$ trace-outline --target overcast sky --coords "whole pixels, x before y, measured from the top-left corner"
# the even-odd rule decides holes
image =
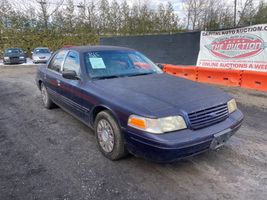
[[[171,2],[173,6],[175,11],[179,14],[180,18],[186,17],[184,16],[183,7],[183,0],[127,0],[127,3],[131,5],[139,2],[141,3],[145,2],[149,4],[152,9],[157,8],[157,6],[161,3],[166,4],[169,2]],[[9,0],[9,1],[13,3],[13,5],[24,3],[25,3],[25,1],[28,3],[32,2],[36,2],[36,0]],[[230,5],[233,5],[233,10],[234,8],[234,0],[220,0]],[[237,0],[238,4],[238,8],[239,8],[244,4],[246,0]],[[85,0],[74,0],[74,3],[78,5],[80,3],[84,1]],[[55,3],[60,2],[60,0],[47,0],[48,2]],[[262,0],[253,0],[255,4],[255,6],[259,4],[258,3]],[[122,2],[124,0],[117,0],[118,2]],[[65,0],[65,4],[67,1],[68,0]],[[267,0],[263,0],[266,2],[267,2]],[[113,0],[109,0],[110,2]],[[96,1],[98,0],[94,0]]]

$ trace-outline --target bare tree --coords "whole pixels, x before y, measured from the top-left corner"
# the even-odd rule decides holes
[[[36,2],[39,6],[39,8],[38,12],[41,19],[42,19],[45,30],[48,30],[48,26],[49,18],[60,8],[64,1],[65,0],[59,0],[61,1],[56,4],[54,4],[50,2],[47,1],[49,0],[36,0]],[[51,5],[55,6],[54,7],[53,9]]]
[[[239,14],[239,19],[237,25],[237,26],[241,26],[252,25],[253,16],[255,12],[254,3],[255,3],[254,0],[246,0],[244,4],[239,12],[240,16]]]
[[[195,30],[200,28],[201,19],[203,15],[204,9],[205,11],[205,7],[207,4],[207,0],[185,0],[183,1],[184,5],[184,8],[186,12],[187,20],[187,28],[188,30],[191,25],[192,30]]]
[[[7,28],[8,26],[8,21],[7,19],[9,15],[11,10],[11,6],[9,2],[6,0],[1,0],[0,5],[0,28],[4,27]]]

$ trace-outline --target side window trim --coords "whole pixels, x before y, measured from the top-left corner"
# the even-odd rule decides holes
[[[66,62],[66,59],[68,55],[70,52],[70,50],[67,50],[65,55],[63,59],[63,63],[62,61],[60,70],[61,74],[62,74],[65,62]]]

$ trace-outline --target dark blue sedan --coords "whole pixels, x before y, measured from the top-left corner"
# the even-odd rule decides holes
[[[53,108],[55,104],[76,117],[90,127],[94,129],[98,146],[103,155],[112,160],[120,159],[129,152],[134,155],[161,162],[170,162],[182,158],[198,154],[207,150],[220,148],[240,127],[244,116],[237,107],[236,102],[232,97],[217,89],[206,85],[164,74],[159,67],[142,54],[134,50],[126,48],[105,46],[85,46],[64,48],[56,52],[45,67],[39,67],[36,80],[38,86],[41,91],[44,106],[49,109]]]

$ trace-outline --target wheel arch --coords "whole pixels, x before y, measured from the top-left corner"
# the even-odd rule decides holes
[[[108,107],[104,105],[100,105],[96,106],[92,109],[90,117],[90,122],[93,128],[94,126],[94,124],[96,117],[100,112],[105,111],[109,111],[114,118],[115,120],[118,124],[120,128],[122,127],[118,116],[113,110]]]

